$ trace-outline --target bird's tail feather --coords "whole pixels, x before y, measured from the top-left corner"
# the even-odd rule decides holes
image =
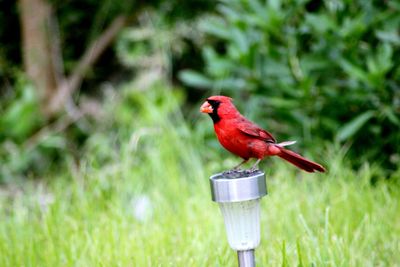
[[[302,169],[308,172],[316,172],[314,171],[324,172],[326,171],[324,167],[323,166],[319,164],[309,160],[294,152],[290,150],[280,147],[280,153],[277,155],[282,158],[301,169]]]

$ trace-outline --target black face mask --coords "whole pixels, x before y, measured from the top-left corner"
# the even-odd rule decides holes
[[[218,114],[218,109],[221,102],[216,100],[207,100],[208,103],[212,106],[213,110],[213,112],[211,113],[209,113],[209,115],[212,119],[214,124],[221,120],[221,119]]]

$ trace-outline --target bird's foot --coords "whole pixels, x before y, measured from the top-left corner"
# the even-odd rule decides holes
[[[240,173],[244,171],[243,169],[239,168],[232,168],[234,169],[227,170],[222,173],[225,174],[229,174]]]
[[[253,172],[259,171],[258,166],[258,165],[261,160],[262,159],[258,159],[255,163],[250,169],[246,170],[246,172],[251,173],[255,173]]]
[[[222,172],[222,174],[221,174],[223,178],[233,179],[238,178],[248,177],[252,176],[261,172],[258,168],[252,168],[248,169],[243,169],[237,170],[233,169]]]
[[[243,169],[238,166],[236,167],[235,167],[232,169],[230,170],[236,172],[241,172],[245,170]]]
[[[245,172],[250,174],[255,172],[259,172],[260,171],[258,167],[259,166],[253,166],[255,167],[251,167],[250,169],[245,170]]]
[[[227,170],[221,173],[224,175],[228,175],[233,173],[234,172],[233,169],[231,170]]]

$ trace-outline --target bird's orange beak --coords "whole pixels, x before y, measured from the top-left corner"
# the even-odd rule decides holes
[[[207,102],[204,102],[200,108],[200,112],[205,113],[213,113],[213,109],[211,105],[206,101]]]

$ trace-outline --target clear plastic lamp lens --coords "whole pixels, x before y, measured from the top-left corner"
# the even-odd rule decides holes
[[[220,208],[223,215],[226,228],[227,236],[230,247],[237,251],[256,249],[260,242],[260,204],[259,199],[245,201],[233,202],[219,203]]]
[[[238,252],[239,262],[243,253],[239,252],[252,251],[260,244],[260,199],[267,194],[267,190],[265,178],[265,174],[261,171],[251,172],[231,172],[216,174],[210,177],[210,183],[212,200],[218,203],[224,218],[228,241],[230,246]]]

